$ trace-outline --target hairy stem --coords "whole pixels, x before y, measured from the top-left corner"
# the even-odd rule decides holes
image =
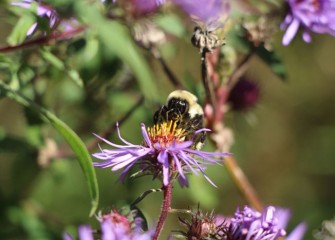
[[[211,87],[208,76],[208,69],[206,56],[206,52],[203,50],[201,53],[201,72],[202,80],[205,90],[206,96],[208,100],[212,106],[214,113],[216,109],[216,103],[215,98],[212,87]]]
[[[12,46],[8,46],[2,47],[0,48],[0,52],[8,52],[18,50],[24,48],[33,46],[38,45],[40,45],[52,43],[57,40],[57,41],[61,40],[68,39],[86,30],[86,26],[81,26],[67,31],[61,32],[54,32],[50,35],[38,37],[38,38],[27,41],[24,42],[18,45]]]
[[[162,188],[163,192],[163,200],[161,212],[155,232],[153,238],[153,240],[158,240],[158,238],[162,230],[168,214],[169,210],[170,210],[172,193],[172,184],[170,181],[169,184],[167,186],[163,186]]]

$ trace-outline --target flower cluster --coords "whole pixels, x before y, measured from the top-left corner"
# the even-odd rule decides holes
[[[169,184],[171,177],[177,177],[181,186],[188,186],[188,182],[186,174],[191,171],[198,176],[199,170],[211,184],[216,185],[209,179],[205,173],[205,165],[212,164],[220,164],[220,160],[216,159],[229,155],[228,153],[219,153],[200,151],[192,148],[193,144],[193,140],[185,140],[185,130],[176,127],[176,122],[170,121],[157,124],[147,130],[144,124],[141,125],[142,134],[144,142],[143,145],[135,145],[123,139],[120,134],[119,125],[116,126],[117,132],[120,139],[125,145],[121,145],[110,142],[98,136],[101,140],[115,148],[116,149],[101,149],[101,152],[92,155],[96,158],[102,160],[102,162],[95,162],[93,166],[104,168],[111,167],[113,172],[124,168],[120,177],[123,180],[128,171],[138,162],[142,171],[151,173],[155,176],[162,176],[164,187]],[[204,131],[208,131],[208,129],[200,129],[194,133],[196,135]],[[197,159],[198,156],[201,160]]]
[[[143,231],[141,224],[143,219],[139,218],[135,218],[136,212],[132,211],[127,214],[122,214],[118,211],[112,209],[111,213],[101,216],[97,218],[100,223],[100,231],[93,231],[89,225],[82,225],[78,228],[78,232],[79,240],[93,240],[95,235],[101,235],[98,239],[113,240],[118,240],[122,239],[133,240],[152,240],[153,231]],[[65,232],[63,239],[66,240],[73,240],[74,238],[69,234]]]
[[[333,0],[287,0],[289,7],[289,12],[282,23],[281,28],[286,30],[282,41],[283,45],[288,45],[292,40],[300,27],[303,31],[303,40],[306,42],[311,42],[310,32],[313,32],[323,34],[325,33],[330,35],[335,36],[335,5]]]
[[[233,218],[230,219],[228,226],[227,236],[231,239],[255,240],[276,239],[286,236],[285,228],[287,224],[290,217],[290,212],[286,209],[276,209],[275,207],[271,206],[268,207],[261,213],[250,208],[245,206],[243,210],[237,209]],[[304,223],[300,223],[286,238],[288,240],[301,240],[306,230],[306,226]]]
[[[277,209],[272,206],[268,207],[261,213],[245,206],[243,210],[237,209],[233,217],[231,218],[223,217],[219,215],[209,214],[204,214],[199,210],[193,214],[190,222],[180,218],[181,223],[187,228],[187,232],[183,232],[183,236],[187,237],[187,239],[209,239],[232,240],[276,240],[285,237],[289,240],[301,240],[305,232],[306,228],[304,223],[299,224],[287,238],[285,228],[290,217],[290,212],[286,209]]]

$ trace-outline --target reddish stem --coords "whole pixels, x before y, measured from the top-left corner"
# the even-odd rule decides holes
[[[67,31],[61,32],[54,32],[50,35],[38,37],[38,38],[24,42],[18,45],[12,46],[8,46],[2,47],[0,48],[0,52],[7,52],[14,51],[19,49],[36,45],[45,44],[52,42],[54,40],[62,40],[70,38],[79,33],[83,32],[86,28],[85,26],[80,26],[78,27]]]
[[[155,233],[153,237],[153,240],[158,240],[158,238],[162,230],[168,214],[169,210],[170,210],[172,193],[172,184],[170,181],[169,184],[167,186],[163,186],[162,189],[164,194],[162,195],[164,196],[162,206],[161,213],[159,218],[158,223],[156,227]]]

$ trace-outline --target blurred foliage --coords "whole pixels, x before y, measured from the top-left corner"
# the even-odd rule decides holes
[[[98,144],[88,150],[84,147],[95,141],[93,133],[103,133],[126,115],[143,95],[145,100],[121,125],[121,134],[131,142],[141,144],[140,123],[152,124],[152,117],[157,107],[165,102],[166,97],[174,87],[168,80],[157,61],[149,52],[135,44],[130,31],[131,24],[107,18],[103,11],[111,10],[99,1],[73,1],[57,0],[48,2],[54,6],[61,18],[68,19],[73,15],[86,29],[68,37],[37,42],[33,37],[25,35],[33,22],[42,21],[32,10],[8,6],[0,11],[0,46],[12,46],[32,41],[21,48],[4,51],[0,56],[0,239],[59,239],[64,230],[74,231],[72,227],[95,220],[89,217],[89,209],[94,209],[98,196],[97,181],[100,189],[99,209],[105,210],[131,202],[148,189],[161,187],[159,182],[147,177],[129,180],[123,185],[117,181],[117,174],[104,169],[92,169],[90,153],[98,151]],[[313,229],[319,227],[322,220],[332,218],[335,213],[335,195],[330,185],[335,179],[335,113],[332,106],[335,100],[334,69],[332,59],[335,54],[334,40],[326,36],[314,36],[312,44],[307,45],[297,38],[288,48],[280,45],[281,32],[274,35],[274,53],[261,46],[255,49],[257,54],[251,57],[249,67],[245,75],[259,84],[262,96],[257,107],[246,112],[230,112],[225,115],[225,124],[234,130],[235,142],[231,151],[251,181],[265,203],[291,208],[293,213],[292,226],[303,220],[309,225],[308,240]],[[168,35],[168,42],[159,48],[167,63],[181,82],[203,102],[204,94],[200,77],[200,54],[189,42],[194,25],[181,12],[167,11],[152,18]],[[176,185],[172,202],[173,208],[195,207],[199,202],[203,208],[227,215],[233,214],[235,208],[246,204],[223,167],[209,167],[207,173],[220,188],[211,187],[202,177],[190,176],[190,188],[183,189]],[[244,40],[241,27],[230,27],[222,52],[229,59],[222,64],[227,72],[231,72],[232,62],[251,50],[250,43]],[[161,195],[156,193],[150,195],[138,205],[153,226],[160,210]],[[176,223],[177,216],[171,214],[162,236],[166,236],[171,229],[180,229]],[[42,23],[34,36],[50,36],[46,25]],[[118,143],[117,135],[113,131],[108,138]],[[209,141],[204,148],[214,150]],[[285,77],[286,81],[277,81]]]

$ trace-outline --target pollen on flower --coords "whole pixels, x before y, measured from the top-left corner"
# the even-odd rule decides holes
[[[171,121],[159,123],[156,124],[152,127],[148,127],[147,132],[151,143],[157,143],[162,147],[167,147],[171,145],[173,143],[180,143],[184,141],[185,140],[186,132],[185,130],[181,128],[177,128],[177,124],[176,121]]]

